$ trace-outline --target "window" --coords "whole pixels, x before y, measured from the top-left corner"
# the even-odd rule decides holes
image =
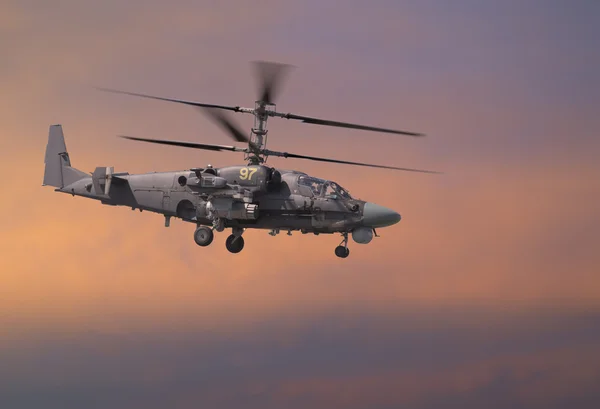
[[[331,183],[327,183],[325,188],[325,192],[324,196],[328,196],[337,195],[337,191],[335,189],[333,184]]]
[[[311,177],[307,175],[301,175],[298,180],[298,184],[300,187],[304,186],[309,188],[312,195],[315,196],[321,196],[323,187],[326,181],[322,179]]]
[[[351,199],[349,192],[335,182],[330,182],[330,185],[337,195],[344,199]]]
[[[305,175],[301,175],[298,179],[298,186],[302,195],[306,196],[325,197],[334,195],[342,199],[353,199],[349,193],[349,192],[336,183],[334,182]]]

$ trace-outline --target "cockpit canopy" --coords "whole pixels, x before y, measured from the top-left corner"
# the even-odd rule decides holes
[[[302,194],[306,196],[323,197],[329,197],[336,196],[343,199],[352,199],[352,198],[348,191],[335,182],[313,177],[306,175],[300,175],[298,179],[298,186]]]

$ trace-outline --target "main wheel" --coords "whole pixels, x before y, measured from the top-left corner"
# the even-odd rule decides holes
[[[349,253],[350,252],[348,248],[340,245],[341,246],[336,247],[335,250],[335,254],[337,257],[344,258],[348,257]]]
[[[242,236],[236,236],[232,234],[226,239],[226,249],[232,253],[238,253],[243,249],[244,245],[244,240]]]
[[[195,230],[194,235],[194,240],[197,245],[204,247],[209,245],[212,243],[214,236],[212,229],[205,226],[200,226]]]

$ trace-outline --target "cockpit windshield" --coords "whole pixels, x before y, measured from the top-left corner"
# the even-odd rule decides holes
[[[309,175],[301,175],[298,180],[299,186],[305,186],[309,188],[313,196],[317,197],[336,196],[343,199],[350,199],[352,198],[348,191],[335,182],[308,176]]]
[[[322,179],[317,178],[306,175],[301,175],[298,180],[298,184],[301,186],[305,186],[309,187],[313,196],[321,196],[323,189],[324,184],[325,185],[326,181]]]
[[[329,181],[331,182],[327,182],[327,189],[332,191],[333,193],[331,194],[335,194],[344,199],[351,199],[351,196],[348,191],[336,183],[337,182]]]

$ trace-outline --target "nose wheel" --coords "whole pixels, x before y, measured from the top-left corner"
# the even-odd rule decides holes
[[[350,252],[350,251],[347,246],[348,244],[348,233],[346,232],[342,234],[343,238],[343,239],[339,246],[338,245],[335,249],[335,255],[340,258],[347,258]]]
[[[348,256],[350,252],[348,248],[341,245],[335,248],[335,254],[337,257],[344,258],[348,257]]]

